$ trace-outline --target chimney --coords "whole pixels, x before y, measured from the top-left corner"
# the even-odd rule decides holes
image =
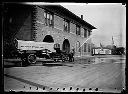
[[[83,20],[83,15],[81,15],[81,19]]]

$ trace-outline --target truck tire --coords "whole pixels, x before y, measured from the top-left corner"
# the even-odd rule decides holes
[[[52,59],[54,60],[55,63],[56,61],[56,59]]]
[[[69,56],[68,57],[67,55],[66,60],[69,61]]]
[[[36,55],[34,54],[29,54],[28,57],[28,62],[31,64],[35,64],[36,62]]]
[[[65,62],[65,56],[63,54],[61,60],[62,58],[62,62]]]

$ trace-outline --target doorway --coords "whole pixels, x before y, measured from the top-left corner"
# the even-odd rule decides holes
[[[63,42],[62,46],[62,50],[68,52],[70,52],[70,44],[68,39],[65,39]]]

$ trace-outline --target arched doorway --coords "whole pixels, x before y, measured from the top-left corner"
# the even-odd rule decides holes
[[[43,41],[43,42],[47,42],[50,43],[54,42],[53,37],[50,35],[46,35]]]
[[[68,39],[65,39],[63,42],[62,49],[63,51],[70,52],[70,44]]]

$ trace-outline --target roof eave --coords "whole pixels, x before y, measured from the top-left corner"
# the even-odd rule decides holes
[[[69,14],[73,15],[73,16],[75,19],[79,20],[84,23],[81,23],[79,22],[80,24],[82,24],[86,26],[87,25],[88,27],[90,27],[90,28],[92,30],[92,29],[98,29],[87,22],[83,20],[79,16],[76,15],[64,7],[60,5],[57,5],[59,7],[67,11],[66,12],[68,12]],[[41,6],[43,8],[49,9],[47,6],[49,6],[49,5],[43,5],[43,6]],[[52,9],[52,11],[54,10],[54,12],[58,12],[58,10],[56,11],[54,10],[54,8]],[[53,6],[55,6],[54,4]],[[65,15],[66,16],[66,15]],[[85,24],[86,24],[86,25]]]

